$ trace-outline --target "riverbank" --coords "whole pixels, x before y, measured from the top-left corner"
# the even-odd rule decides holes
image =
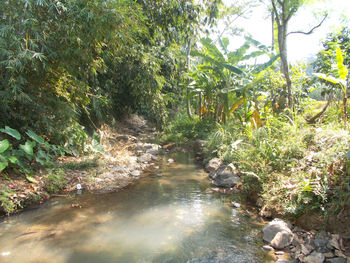
[[[157,155],[161,152],[160,146],[152,143],[150,143],[156,135],[156,129],[152,127],[146,120],[138,116],[134,115],[118,123],[114,128],[104,124],[99,131],[100,139],[100,143],[104,150],[104,154],[96,153],[83,156],[72,156],[60,157],[53,167],[37,170],[35,174],[30,177],[30,181],[22,175],[13,174],[7,177],[1,177],[0,184],[1,194],[0,198],[1,204],[0,214],[6,215],[13,214],[26,208],[38,205],[53,196],[68,195],[73,192],[77,192],[88,191],[96,194],[114,192],[124,188],[140,177],[142,173],[148,169],[157,169],[154,164],[158,159]]]
[[[185,116],[178,116],[168,127],[160,139],[165,145],[170,143],[190,145],[195,141],[202,145],[202,150],[197,152],[197,158],[207,170],[209,178],[213,184],[213,191],[230,194],[241,193],[254,205],[260,210],[259,215],[269,220],[276,218],[282,218],[291,222],[294,228],[303,230],[299,232],[310,239],[301,244],[307,244],[309,249],[300,252],[300,248],[294,247],[294,256],[299,257],[301,262],[313,252],[319,252],[313,243],[319,232],[325,233],[325,245],[330,240],[334,239],[334,235],[338,235],[345,245],[343,250],[337,252],[331,248],[327,248],[330,253],[326,255],[324,260],[315,262],[344,262],[344,257],[338,258],[336,254],[344,253],[345,256],[350,257],[350,240],[349,171],[349,151],[350,135],[349,130],[339,123],[333,122],[318,123],[317,125],[309,125],[301,116],[296,116],[293,121],[283,116],[276,118],[272,116],[266,119],[264,125],[259,130],[248,124],[244,126],[233,121],[215,125],[205,120],[195,119],[189,119]],[[299,236],[299,240],[304,240],[304,236]],[[279,253],[284,251],[273,251]]]

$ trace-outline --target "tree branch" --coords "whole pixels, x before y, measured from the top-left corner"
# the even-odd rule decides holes
[[[280,21],[281,21],[279,16],[277,10],[274,0],[272,0],[271,3],[272,3],[273,11],[275,15],[277,24],[280,25]]]
[[[313,33],[313,31],[321,26],[325,20],[327,18],[328,14],[325,14],[325,15],[320,23],[314,27],[309,31],[308,32],[298,31],[293,31],[288,33],[287,35],[294,34],[302,34],[309,35]]]

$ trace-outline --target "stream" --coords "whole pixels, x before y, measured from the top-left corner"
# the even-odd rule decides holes
[[[68,198],[61,197],[53,198],[41,206],[4,219],[0,223],[0,261],[5,263],[30,262],[57,262],[61,263],[86,262],[101,263],[105,262],[146,263],[187,262],[192,263],[223,262],[268,262],[267,254],[262,251],[261,225],[259,217],[247,212],[244,204],[237,208],[227,205],[232,201],[241,203],[239,195],[226,195],[210,191],[210,183],[205,172],[193,163],[193,159],[191,153],[175,153],[164,156],[159,165],[160,169],[146,175],[123,190],[115,193],[95,195],[86,193],[73,195]],[[175,162],[168,165],[167,158],[173,158]]]

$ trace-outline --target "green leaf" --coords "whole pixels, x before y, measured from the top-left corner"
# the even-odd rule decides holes
[[[104,153],[104,149],[103,148],[100,144],[96,139],[92,139],[92,147],[94,151],[102,154]]]
[[[32,177],[28,175],[26,175],[26,179],[31,183],[38,183],[38,181]]]
[[[227,64],[223,64],[223,68],[224,67],[237,74],[243,74],[244,72],[240,69],[237,67]]]
[[[334,84],[338,84],[342,86],[343,87],[347,86],[346,85],[346,82],[343,80],[339,78],[334,78],[336,77],[331,76],[321,73],[312,73],[316,76],[322,79]]]
[[[346,81],[347,73],[348,75],[348,70],[344,64],[343,63],[343,57],[342,50],[338,47],[337,46],[336,53],[336,58],[338,70],[338,73],[341,80]]]
[[[13,164],[17,164],[19,160],[18,159],[16,156],[11,156],[8,158],[11,163]]]
[[[44,144],[45,142],[45,141],[41,136],[37,135],[34,131],[30,130],[29,129],[26,133],[29,137],[40,144]]]
[[[8,140],[6,139],[1,141],[0,142],[0,153],[2,153],[6,151],[10,146],[10,144]]]
[[[2,171],[8,166],[8,162],[0,162],[0,171]]]
[[[8,126],[5,126],[5,129],[0,129],[0,131],[9,135],[13,137],[18,140],[22,139],[21,138],[21,135],[20,134],[17,130],[13,129]]]
[[[27,155],[32,156],[34,155],[33,148],[35,147],[36,143],[35,141],[25,141],[27,142],[23,145],[20,145],[19,148],[23,150]]]

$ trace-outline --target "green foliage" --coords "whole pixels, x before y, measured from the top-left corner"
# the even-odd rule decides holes
[[[0,141],[0,172],[8,168],[19,170],[24,173],[27,173],[32,170],[31,165],[37,163],[41,165],[47,165],[51,163],[53,159],[53,156],[59,155],[63,155],[64,151],[59,146],[52,145],[47,142],[40,136],[31,130],[26,131],[27,139],[23,136],[16,130],[6,126],[5,129],[1,129],[1,132],[9,135],[16,139],[16,141],[10,142],[8,138]],[[24,144],[20,144],[20,139],[26,140]]]
[[[201,120],[198,116],[191,119],[185,114],[178,114],[165,128],[161,137],[160,140],[163,144],[171,142],[179,143],[179,144],[192,139],[201,139],[206,138],[207,134],[215,127],[214,123],[212,119],[208,119]]]
[[[65,185],[64,171],[60,169],[55,169],[57,170],[49,170],[45,182],[45,186],[48,192],[54,194],[52,193],[56,193],[64,189]]]
[[[16,204],[15,203],[11,198],[12,194],[13,196],[13,191],[6,185],[0,187],[0,198],[1,206],[4,212],[8,214],[12,213],[14,212],[16,208]]]
[[[257,129],[249,125],[244,128],[231,122],[224,125],[218,125],[216,130],[209,135],[206,150],[208,155],[217,156],[227,163],[232,163],[242,172],[243,186],[244,191],[251,197],[259,195],[268,207],[272,208],[279,213],[295,216],[304,211],[310,209],[333,212],[343,208],[346,201],[350,198],[348,193],[349,181],[349,163],[346,157],[350,140],[349,133],[334,122],[320,127],[316,129],[305,124],[303,119],[298,116],[292,124],[288,118],[282,115],[278,118],[271,116],[267,116],[265,126]]]
[[[228,39],[220,39],[221,50],[217,47],[210,38],[204,38],[200,41],[203,46],[200,51],[193,51],[192,55],[202,58],[202,60],[190,74],[192,82],[190,87],[191,89],[189,96],[193,97],[199,94],[203,94],[201,109],[203,117],[210,117],[219,122],[225,122],[236,110],[242,103],[244,106],[244,114],[239,119],[249,119],[253,112],[254,98],[259,92],[254,85],[252,81],[252,75],[246,72],[258,72],[270,66],[278,57],[270,54],[268,48],[262,45],[258,41],[246,36],[246,41],[241,47],[234,51],[230,52],[226,49],[229,43]],[[266,55],[270,56],[270,61],[264,64],[252,67],[242,66],[242,62],[262,55]],[[255,47],[259,51],[248,52],[251,47]],[[249,118],[247,112],[251,112]]]

